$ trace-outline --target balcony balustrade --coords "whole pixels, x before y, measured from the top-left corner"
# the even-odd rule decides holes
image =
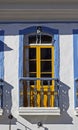
[[[19,102],[20,112],[23,112],[20,110],[23,110],[24,113],[24,110],[27,110],[28,114],[30,112],[31,114],[31,110],[37,113],[37,109],[39,112],[44,111],[46,114],[49,110],[49,112],[53,110],[54,110],[58,111],[58,112],[55,113],[59,113],[59,86],[59,80],[55,78],[37,78],[25,77],[21,77],[19,81],[19,86],[20,84],[19,91]],[[53,86],[53,90],[52,88]],[[21,109],[22,107],[23,109]]]

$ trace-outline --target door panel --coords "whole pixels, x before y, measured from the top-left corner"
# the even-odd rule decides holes
[[[45,78],[50,78],[54,77],[53,73],[54,69],[54,65],[51,64],[55,64],[53,62],[54,56],[53,58],[54,53],[53,55],[54,47],[52,46],[41,46],[40,49],[40,56],[41,54],[40,61],[40,67],[41,67],[40,71],[41,69],[40,73],[40,77],[44,78],[47,77]],[[44,92],[44,107],[47,107],[48,105],[48,82],[46,81],[43,82]],[[50,99],[50,105],[51,107],[54,106],[54,99],[53,101],[54,95],[51,94]],[[52,82],[51,80],[50,85],[50,87],[51,93],[54,89],[53,80]]]

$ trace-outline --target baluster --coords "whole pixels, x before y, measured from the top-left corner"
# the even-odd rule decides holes
[[[34,81],[34,107],[37,107],[37,83],[38,82]]]
[[[78,100],[78,86],[76,89],[76,94]]]
[[[40,100],[41,104],[41,107],[45,106],[44,105],[44,90],[43,85],[43,81],[41,80],[40,84],[41,82],[41,90],[40,88],[41,92],[41,97],[40,95],[41,98],[41,102]]]
[[[76,81],[76,90],[75,88],[76,96],[76,107],[78,107],[78,79],[74,80]]]
[[[58,81],[55,81],[55,106],[58,107],[59,105],[59,86]]]
[[[3,89],[4,83],[2,79],[0,81],[0,94],[1,102],[0,107],[3,107]]]
[[[48,107],[50,107],[50,101],[51,95],[50,84],[50,79],[48,82],[48,93],[47,91],[48,95]]]
[[[58,103],[57,100],[58,102],[57,95],[57,91],[58,93],[57,86],[57,81],[55,81],[54,90],[54,105],[56,108]]]
[[[30,81],[27,81],[27,95],[28,107],[30,107]]]
[[[20,108],[22,106],[23,108],[23,82],[21,81],[19,81],[19,87],[20,91],[19,89],[20,95],[20,97],[19,100],[20,98],[19,103]]]
[[[57,92],[58,104],[58,108],[59,106],[59,84],[57,87],[58,91],[57,90],[58,94]]]
[[[2,84],[0,87],[0,109],[3,105],[1,104],[3,103],[2,99],[3,101],[2,96]]]

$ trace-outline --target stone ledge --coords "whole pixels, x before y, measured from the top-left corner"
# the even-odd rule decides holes
[[[60,115],[60,109],[57,107],[50,108],[52,107],[45,108],[41,107],[42,108],[35,108],[37,107],[33,108],[27,107],[28,108],[24,107],[20,107],[19,110],[19,115]]]

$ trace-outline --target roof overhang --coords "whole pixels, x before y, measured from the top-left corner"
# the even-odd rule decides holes
[[[3,21],[78,21],[78,11],[77,9],[71,10],[73,9],[14,9],[16,10],[10,9],[5,10],[7,9],[3,10],[0,10],[0,19],[1,23]]]
[[[0,0],[0,19],[1,23],[3,21],[78,21],[78,0],[16,0],[10,1],[12,0],[6,0],[6,3],[5,0]]]

